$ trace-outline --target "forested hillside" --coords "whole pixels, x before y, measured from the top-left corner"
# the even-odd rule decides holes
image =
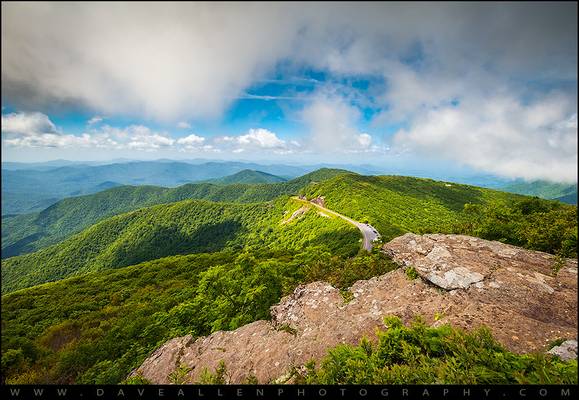
[[[533,196],[537,196],[546,199],[551,199],[558,200],[565,203],[572,204],[577,204],[577,184],[556,183],[544,181],[536,181],[532,182],[519,182],[510,184],[499,189],[509,192]]]
[[[225,185],[239,183],[257,184],[258,183],[274,183],[285,182],[287,179],[274,175],[263,172],[246,169],[235,174],[227,176],[221,178],[217,178],[209,180],[210,183],[225,184]]]
[[[269,307],[301,283],[324,280],[344,289],[356,281],[385,273],[396,267],[381,253],[361,255],[350,259],[333,255],[337,251],[325,245],[308,247],[317,241],[305,240],[303,250],[289,251],[274,245],[268,247],[257,245],[240,252],[222,251],[209,254],[174,256],[114,270],[104,270],[29,288],[2,297],[2,369],[8,383],[119,383],[155,348],[169,338],[182,334],[205,335],[221,329],[230,330],[255,320],[269,317]],[[305,230],[292,240],[309,233]]]
[[[239,202],[268,200],[289,193],[301,192],[310,197],[323,196],[329,208],[363,222],[368,222],[377,228],[385,241],[404,233],[463,233],[566,256],[576,256],[577,233],[576,208],[556,202],[537,199],[486,189],[416,178],[393,176],[371,177],[345,173],[339,170],[322,170],[285,183],[257,185],[187,185],[171,190],[153,187],[119,188],[93,196],[70,199],[46,210],[40,220],[55,234],[43,236],[34,226],[39,219],[28,216],[15,217],[8,220],[8,226],[21,222],[13,234],[22,237],[20,243],[31,240],[29,246],[41,246],[68,236],[78,227],[73,222],[79,220],[88,226],[103,215],[114,214],[126,208],[135,208],[151,202],[168,203],[197,195],[221,201],[235,200]],[[282,214],[291,208],[285,197],[270,204],[226,204],[190,201],[158,206],[110,218],[60,243],[27,255],[7,259],[2,270],[4,292],[97,269],[119,267],[170,255],[221,250],[262,240],[269,244],[276,239]],[[296,236],[297,240],[281,241],[281,245],[295,246],[314,233],[323,237],[323,232],[313,228],[306,236]],[[268,239],[258,239],[260,230],[270,232]],[[328,232],[327,239],[334,243],[335,237]]]
[[[220,185],[207,183],[182,185],[176,188],[166,188],[151,186],[124,186],[89,195],[64,199],[37,214],[27,214],[3,218],[2,243],[2,258],[10,257],[31,252],[59,242],[67,237],[108,217],[140,208],[160,204],[175,202],[187,199],[202,199],[216,201],[239,202],[243,203],[269,201],[281,195],[291,195],[312,182],[318,182],[348,172],[343,170],[333,169],[321,169],[289,181],[275,184],[242,184]]]
[[[365,176],[344,174],[320,183],[307,186],[301,192],[310,198],[324,195],[327,207],[363,222],[368,222],[378,229],[385,241],[407,232],[422,233],[461,233],[504,242],[536,250],[577,257],[577,210],[576,206],[483,188],[418,178],[395,176]]]
[[[104,220],[60,243],[33,253],[4,260],[2,267],[2,293],[64,278],[71,275],[112,268],[117,268],[172,255],[219,251],[226,249],[241,249],[245,246],[258,243],[265,248],[271,247],[296,251],[309,245],[325,244],[336,254],[351,255],[357,253],[359,236],[355,228],[338,219],[321,217],[314,212],[307,212],[303,218],[288,224],[281,224],[285,216],[298,209],[301,205],[284,197],[274,202],[245,204],[219,203],[197,200],[191,200],[141,209]]]
[[[40,213],[6,218],[3,228],[11,230],[3,239],[28,240],[40,249],[32,253],[2,260],[2,371],[9,383],[119,383],[155,348],[168,339],[183,334],[204,335],[221,329],[230,330],[258,319],[268,318],[269,307],[301,283],[323,280],[345,289],[357,280],[380,275],[396,267],[384,254],[360,252],[360,233],[341,219],[322,217],[314,208],[295,218],[289,217],[304,204],[290,199],[290,195],[324,196],[327,207],[360,221],[372,223],[386,240],[407,232],[455,232],[489,238],[558,254],[576,257],[577,229],[576,208],[555,202],[474,187],[399,176],[366,177],[339,170],[321,170],[287,182],[270,184],[193,184],[170,189],[147,186],[115,188],[95,195],[66,199]],[[328,381],[326,364],[312,376],[313,381]],[[86,228],[74,235],[77,221]],[[189,199],[196,196],[223,202]],[[42,249],[51,240],[61,242]]]
[[[208,179],[218,178],[234,174],[245,169],[257,169],[269,174],[295,177],[312,170],[312,168],[298,167],[283,165],[261,165],[253,163],[231,162],[217,162],[191,163],[167,160],[141,161],[123,162],[101,165],[91,165],[54,163],[55,167],[46,166],[39,169],[33,165],[28,169],[2,169],[2,215],[19,214],[39,211],[63,198],[94,193],[116,185],[153,185],[173,187],[187,183],[204,181]]]

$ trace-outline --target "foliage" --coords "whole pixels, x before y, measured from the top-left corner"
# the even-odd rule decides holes
[[[552,253],[565,257],[577,257],[577,207],[537,198],[524,198],[519,200],[503,203],[492,202],[486,205],[476,204],[465,204],[461,219],[456,222],[454,230],[458,232],[491,240],[496,240],[530,249]]]
[[[355,281],[383,274],[398,267],[382,253],[360,251],[359,231],[339,218],[324,218],[313,209],[287,224],[280,223],[303,205],[287,196],[301,191],[310,197],[324,195],[328,207],[356,219],[366,218],[388,240],[406,231],[463,233],[576,258],[577,232],[577,208],[553,202],[462,185],[405,177],[366,177],[337,170],[321,170],[287,182],[261,185],[186,185],[173,189],[146,187],[124,187],[82,198],[68,199],[34,216],[9,217],[6,225],[14,229],[10,239],[44,247],[51,240],[67,239],[33,253],[2,260],[2,305],[2,371],[7,383],[120,383],[154,349],[172,337],[190,334],[201,337],[217,330],[231,330],[255,320],[269,318],[269,308],[299,284],[323,280],[342,290],[348,302],[348,289]],[[470,334],[444,327],[433,329],[416,324],[409,328],[389,319],[390,329],[380,334],[377,346],[365,341],[357,347],[339,347],[307,379],[333,383],[358,382],[531,382],[566,382],[578,366],[543,357],[519,356],[506,352],[483,330]],[[206,375],[207,382],[216,382],[225,377],[225,369]],[[76,221],[92,226],[72,236]],[[185,199],[196,196],[235,203]],[[137,210],[102,219],[129,207]],[[140,383],[138,376],[124,382]],[[411,267],[405,273],[413,276]]]
[[[188,373],[193,369],[191,368],[190,368],[185,365],[182,364],[174,370],[169,376],[169,381],[174,384],[183,384],[187,383]]]
[[[412,266],[405,268],[405,273],[409,280],[414,280],[418,278],[419,276],[416,270],[413,266]]]
[[[502,198],[517,197],[514,195],[465,185],[453,184],[426,179],[398,176],[363,176],[352,174],[343,174],[322,182],[305,187],[300,192],[310,198],[325,195],[325,203],[328,208],[360,221],[366,220],[380,232],[384,240],[388,241],[406,232],[422,233],[439,232],[451,232],[454,224],[465,203],[476,203],[485,202],[487,198]]]
[[[281,224],[285,211],[290,212],[299,205],[286,198],[280,198],[276,202],[252,204],[216,203],[198,200],[185,201],[142,209],[110,218],[95,225],[61,243],[33,253],[4,260],[2,268],[2,293],[87,272],[121,267],[166,256],[232,249],[254,246],[272,249],[290,249],[296,251],[309,246],[327,244],[334,253],[342,255],[354,255],[357,251],[359,234],[355,228],[341,220],[323,218],[312,212],[307,213],[304,218],[289,224]]]
[[[378,254],[362,254],[351,259],[334,256],[328,247],[312,246],[298,253],[293,250],[269,249],[257,245],[239,253],[231,251],[168,257],[118,269],[102,270],[10,293],[2,297],[2,371],[8,383],[119,383],[153,350],[170,338],[191,334],[195,336],[206,335],[220,329],[231,330],[255,320],[269,318],[269,308],[301,283],[323,280],[350,286],[351,282],[389,271],[393,266],[385,256]],[[327,220],[311,212],[311,217]]]
[[[577,257],[577,207],[557,202],[464,185],[434,181],[429,179],[395,176],[363,176],[351,174],[343,174],[317,184],[308,185],[301,192],[309,198],[323,195],[328,208],[358,220],[366,218],[371,225],[375,227],[386,241],[407,232],[418,233],[460,233],[503,242],[535,250],[559,254],[566,257]]]
[[[128,378],[121,382],[121,384],[132,385],[147,385],[151,384],[151,382],[142,376],[137,374]]]
[[[354,258],[344,259],[334,256],[320,254],[318,261],[312,254],[312,260],[305,269],[305,279],[308,281],[317,281],[322,280],[330,283],[335,287],[344,289],[349,287],[358,280],[366,279],[384,274],[398,268],[398,266],[381,252],[376,250],[369,254],[362,251],[359,256]],[[314,247],[309,250],[309,252],[317,251]],[[328,263],[328,256],[330,261]]]
[[[7,223],[7,228],[2,233],[2,258],[10,257],[35,251],[60,242],[65,239],[100,221],[113,216],[146,207],[177,202],[188,199],[201,199],[219,202],[229,202],[248,203],[269,201],[284,195],[292,195],[312,181],[319,181],[348,172],[343,170],[321,169],[290,181],[272,184],[244,184],[238,183],[225,185],[208,183],[188,184],[174,188],[166,188],[151,186],[123,186],[89,195],[66,198],[38,213],[3,218],[3,225]]]
[[[301,380],[311,384],[573,384],[577,384],[577,359],[566,363],[547,355],[521,355],[509,352],[494,340],[489,330],[482,328],[469,332],[446,325],[435,328],[429,327],[419,320],[407,327],[396,317],[385,318],[386,330],[377,332],[378,338],[376,345],[364,338],[358,346],[340,345],[332,349],[317,369],[313,363],[309,363],[307,373]]]
[[[216,368],[214,373],[209,372],[208,368],[204,368],[202,372],[198,384],[226,384],[227,382],[226,376],[227,370],[224,362],[221,360]]]
[[[235,174],[227,176],[221,178],[217,178],[209,180],[208,182],[213,183],[225,185],[233,184],[237,183],[248,184],[277,183],[286,181],[287,179],[274,175],[263,172],[246,169]]]

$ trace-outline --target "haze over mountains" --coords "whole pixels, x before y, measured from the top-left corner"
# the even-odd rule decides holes
[[[1,391],[13,391],[6,385],[23,384],[21,398],[39,397],[30,385],[190,383],[453,384],[577,384],[577,284],[577,2],[359,2],[247,2],[2,2],[1,223]]]
[[[304,165],[264,164],[224,161],[198,162],[188,162],[164,160],[152,161],[134,161],[110,164],[99,162],[73,162],[62,160],[52,162],[38,163],[2,163],[2,215],[20,214],[40,211],[63,198],[89,194],[123,185],[153,185],[167,187],[173,187],[188,183],[204,181],[218,183],[262,183],[279,181],[296,177],[323,167],[343,168],[359,173],[373,175],[393,173],[387,168],[369,165]],[[576,204],[576,184],[552,184],[548,182],[534,182],[527,188],[528,183],[518,182],[511,188],[512,181],[490,175],[478,174],[447,176],[420,171],[413,173],[409,171],[408,175],[438,179],[492,188],[502,188],[515,193],[537,195],[544,198],[553,199],[558,198],[566,203]],[[245,170],[255,171],[252,176],[247,172],[240,176],[233,175]],[[274,175],[268,177],[264,174]]]
[[[119,383],[163,341],[187,334],[206,335],[217,330],[231,330],[260,319],[268,319],[269,307],[299,284],[324,280],[344,290],[360,279],[368,279],[398,268],[377,247],[369,254],[360,249],[360,235],[356,228],[341,219],[328,216],[291,198],[298,194],[310,199],[324,196],[326,207],[377,228],[385,242],[407,232],[449,232],[473,235],[558,254],[576,256],[576,206],[467,185],[403,176],[370,176],[337,169],[323,169],[286,181],[261,172],[244,170],[218,182],[191,183],[171,188],[146,185],[116,187],[93,194],[66,198],[40,212],[3,217],[2,259],[3,327],[3,348],[16,358],[4,368],[10,382],[93,383]],[[271,183],[222,183],[256,178],[283,181]]]

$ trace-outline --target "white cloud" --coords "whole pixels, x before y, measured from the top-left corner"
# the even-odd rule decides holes
[[[92,129],[80,135],[62,134],[43,113],[15,113],[2,116],[2,130],[7,134],[3,141],[6,145],[15,147],[40,148],[44,147],[55,148],[81,148],[118,149],[128,149],[146,151],[152,151],[173,146],[176,141],[164,133],[151,131],[148,127],[140,125],[133,125],[123,128],[118,128],[105,125],[97,129]]]
[[[24,112],[18,113],[2,114],[1,121],[1,128],[3,133],[26,136],[37,135],[48,133],[57,133],[57,129],[47,115],[39,112]]]
[[[372,138],[369,134],[365,133],[364,133],[357,135],[358,144],[359,142],[360,147],[364,148],[368,148],[370,147],[372,142]]]
[[[576,4],[539,4],[513,3],[503,4],[413,3],[340,4],[339,8],[326,4],[271,3],[259,4],[163,3],[138,4],[78,3],[74,7],[56,2],[41,4],[15,2],[2,5],[2,45],[3,98],[11,98],[13,102],[43,104],[81,104],[100,113],[139,113],[159,119],[180,120],[218,116],[233,99],[245,96],[246,91],[256,80],[266,78],[280,61],[287,60],[340,73],[383,74],[386,70],[395,91],[408,95],[401,87],[412,88],[413,76],[388,69],[387,65],[403,59],[415,59],[422,71],[440,69],[451,81],[466,75],[475,66],[523,79],[559,78],[576,80],[577,44]],[[433,80],[436,91],[443,90],[446,82],[438,84]]]
[[[152,151],[165,147],[169,147],[174,144],[175,140],[162,133],[153,132],[147,127],[139,125],[131,125],[123,133],[123,137],[128,137],[128,141],[126,144],[127,148],[139,150]]]
[[[87,134],[83,134],[82,136],[66,135],[52,134],[47,133],[43,134],[18,137],[4,140],[5,143],[11,146],[18,147],[41,148],[39,147],[60,148],[75,148],[80,147],[84,148],[91,147],[100,147],[105,144]]]
[[[97,124],[103,121],[104,119],[104,117],[100,116],[97,115],[88,120],[87,123],[88,125],[92,125]]]
[[[347,103],[344,98],[333,96],[327,96],[322,94],[317,96],[313,100],[303,111],[301,116],[304,123],[308,126],[310,133],[308,146],[310,150],[322,153],[376,151],[377,147],[372,146],[373,137],[366,133],[362,133],[357,129],[356,124],[360,118],[360,113],[356,107]]]
[[[420,154],[434,155],[457,161],[463,164],[507,177],[519,177],[531,180],[540,179],[577,182],[577,136],[576,115],[573,102],[560,94],[555,94],[527,105],[509,96],[466,100],[456,107],[451,106],[432,109],[415,119],[410,128],[397,133],[394,142],[398,149],[414,151]]]
[[[178,139],[177,142],[178,144],[189,145],[201,145],[204,143],[205,139],[206,138],[202,137],[192,134],[191,135]]]
[[[191,127],[191,125],[189,123],[182,121],[177,123],[177,128],[182,129],[190,129]]]
[[[281,139],[274,133],[263,128],[251,129],[244,135],[218,137],[209,141],[204,137],[194,134],[176,139],[163,132],[152,131],[149,127],[141,125],[132,125],[122,128],[105,125],[94,127],[80,135],[62,134],[46,115],[39,113],[15,113],[2,116],[3,142],[6,146],[25,148],[89,148],[116,150],[128,150],[152,152],[160,150],[173,150],[181,152],[201,152],[213,153],[230,152],[234,153],[270,150],[277,154],[289,154],[300,147],[299,143],[294,140],[287,142]]]
[[[373,120],[372,128],[399,121],[410,128],[397,136],[397,144],[443,157],[460,160],[483,169],[527,176],[569,176],[568,168],[554,168],[558,173],[539,172],[526,164],[559,165],[562,161],[554,150],[573,139],[569,129],[576,131],[577,45],[577,3],[410,3],[341,4],[336,8],[325,4],[270,3],[262,4],[154,3],[143,5],[90,3],[75,4],[11,2],[2,4],[2,97],[18,108],[44,110],[50,107],[80,106],[102,115],[122,114],[170,121],[170,125],[189,130],[186,121],[217,117],[238,98],[269,100],[295,99],[296,93],[268,94],[247,92],[252,85],[279,73],[286,75],[305,69],[321,69],[329,80],[355,76],[384,78],[383,86],[372,83],[361,99],[352,99],[345,93],[316,94],[301,114],[312,135],[299,145],[270,134],[250,133],[185,145],[155,131],[134,140],[132,147],[148,149],[189,146],[192,151],[208,146],[225,151],[270,149],[274,152],[380,152],[379,140],[357,127],[364,101],[383,112]],[[41,114],[36,122],[12,123],[12,135],[54,134],[44,141],[62,141],[49,119]],[[544,95],[545,88],[553,84],[566,86],[572,105],[560,114],[558,100]],[[440,146],[439,142],[465,141],[474,147],[465,156]],[[516,145],[509,157],[500,147],[501,157],[493,157],[495,144]],[[113,136],[120,146],[127,146],[129,131]],[[526,118],[516,123],[505,117],[505,110]],[[564,159],[576,159],[576,149],[562,149]],[[461,136],[442,122],[469,130]],[[441,130],[436,136],[428,126]],[[275,66],[289,64],[287,70]]]
[[[42,104],[79,103],[99,113],[144,115],[160,120],[177,122],[191,118],[211,118],[217,116],[258,77],[262,76],[275,66],[276,62],[287,55],[299,29],[294,16],[300,10],[274,4],[244,4],[170,3],[141,5],[128,3],[106,4],[77,4],[72,7],[54,3],[32,5],[20,4],[2,4],[2,53],[3,95],[9,91],[12,101],[22,101],[27,106]],[[35,96],[24,95],[23,90],[34,90]]]
[[[276,134],[266,129],[259,128],[257,129],[250,129],[248,133],[237,138],[237,141],[240,145],[250,147],[257,147],[266,149],[281,148],[286,147],[286,142],[278,138]]]
[[[214,152],[219,150],[208,144],[204,144],[206,140],[205,138],[194,134],[192,134],[185,137],[176,140],[177,145],[181,146],[180,151],[197,151]]]
[[[257,152],[270,151],[276,154],[291,154],[299,151],[301,146],[296,140],[286,141],[278,137],[277,134],[266,129],[260,128],[250,128],[247,133],[237,136],[222,136],[214,139],[214,143],[225,151],[230,151],[234,153],[249,152]]]

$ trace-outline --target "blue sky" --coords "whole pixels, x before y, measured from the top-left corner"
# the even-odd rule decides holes
[[[299,163],[369,163],[422,171],[464,169],[513,178],[577,181],[577,5],[573,3],[461,3],[417,4],[386,3],[248,4],[66,4],[2,3],[2,156],[5,161],[41,161],[59,158],[81,160],[184,158],[235,159]]]

